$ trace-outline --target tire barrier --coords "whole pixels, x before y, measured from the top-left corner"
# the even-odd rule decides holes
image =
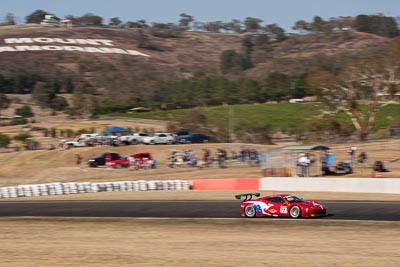
[[[0,198],[6,198],[29,197],[58,195],[79,194],[87,193],[106,192],[137,191],[162,190],[190,190],[190,182],[186,180],[153,180],[149,181],[145,180],[138,180],[136,181],[101,182],[97,183],[86,182],[80,183],[71,182],[65,183],[56,183],[40,184],[24,185],[4,187],[0,187]]]

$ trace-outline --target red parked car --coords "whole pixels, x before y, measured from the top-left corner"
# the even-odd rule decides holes
[[[145,159],[150,160],[152,160],[153,164],[152,164],[151,168],[155,168],[156,167],[156,163],[151,154],[152,153],[146,152],[139,152],[141,153],[136,153],[132,155],[131,155],[135,160],[136,163],[143,163]],[[115,160],[110,163],[111,168],[116,168],[129,167],[129,161],[128,157],[122,157],[119,159]]]
[[[264,217],[268,216],[273,217],[285,217],[298,218],[302,217],[306,218],[327,216],[327,208],[322,204],[316,201],[306,201],[296,196],[289,194],[280,194],[262,197],[252,200],[253,196],[260,197],[260,193],[247,193],[245,194],[240,194],[235,196],[236,199],[244,199],[241,204],[241,215],[247,217]]]

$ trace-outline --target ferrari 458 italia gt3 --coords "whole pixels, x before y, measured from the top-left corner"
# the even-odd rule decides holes
[[[316,201],[307,201],[290,194],[280,194],[262,197],[260,198],[260,193],[247,193],[245,194],[240,194],[235,196],[236,199],[240,199],[244,198],[241,204],[241,215],[247,217],[263,217],[267,216],[276,217],[306,218],[327,216],[327,208],[322,204]],[[257,197],[259,198],[252,200],[253,196]]]

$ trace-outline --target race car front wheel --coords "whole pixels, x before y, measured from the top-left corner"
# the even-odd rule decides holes
[[[293,218],[300,218],[301,216],[301,211],[299,207],[297,206],[293,206],[290,210],[290,217]]]
[[[245,211],[244,209],[246,217],[252,218],[256,216],[256,211],[253,205],[248,205],[245,207]]]

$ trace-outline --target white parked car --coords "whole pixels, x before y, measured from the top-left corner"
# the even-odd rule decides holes
[[[146,133],[134,133],[130,135],[127,135],[119,137],[119,140],[125,144],[127,145],[131,144],[135,144],[142,143],[144,138],[147,137],[151,136],[150,135]]]
[[[173,134],[169,133],[154,133],[154,134],[148,137],[145,137],[142,142],[145,144],[171,144],[175,143],[175,137]]]
[[[86,139],[78,138],[79,139],[75,139],[71,141],[66,141],[65,143],[69,148],[76,147],[83,147],[87,146],[87,144]]]

